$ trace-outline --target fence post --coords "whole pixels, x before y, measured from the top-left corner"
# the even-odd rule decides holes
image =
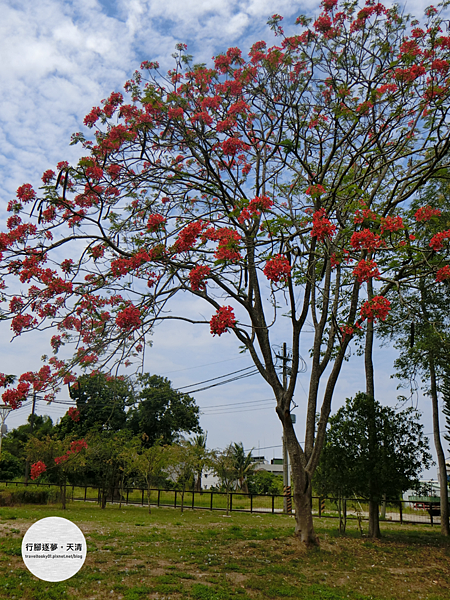
[[[231,491],[230,494],[230,505],[229,509],[231,513],[233,509],[232,506],[233,493]]]
[[[430,504],[429,512],[430,516],[431,525],[432,527],[434,523],[433,522],[432,505]]]
[[[157,505],[159,509],[160,503],[160,494],[161,490],[159,488],[158,490]]]
[[[272,495],[272,513],[273,515],[275,511],[274,510],[274,503],[275,495]]]
[[[318,515],[320,519],[322,516],[322,499],[319,495],[318,502]]]
[[[399,502],[400,516],[400,524],[403,524],[403,510],[402,501]]]
[[[194,497],[195,493],[193,489],[192,494],[192,509],[194,509]]]
[[[177,504],[177,490],[175,490],[174,504],[174,508],[176,508]]]
[[[85,487],[84,501],[86,501],[87,495],[87,484]]]
[[[141,503],[143,507],[144,505],[144,490],[142,487],[142,492]]]
[[[250,511],[252,514],[253,510],[253,496],[254,495],[250,494]]]
[[[213,493],[211,490],[210,495],[210,509],[212,512],[213,508]]]
[[[129,489],[127,486],[127,490],[126,503],[128,506],[129,498]]]

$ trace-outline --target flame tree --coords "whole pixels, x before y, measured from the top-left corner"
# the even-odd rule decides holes
[[[9,206],[8,230],[0,235],[4,318],[10,318],[14,336],[33,329],[56,328],[51,344],[55,354],[37,373],[23,373],[17,385],[3,392],[3,399],[15,406],[31,388],[51,390],[60,381],[73,381],[75,368],[104,369],[142,353],[154,322],[173,319],[208,325],[213,336],[231,332],[248,351],[260,373],[273,390],[292,465],[297,535],[308,544],[316,544],[310,501],[311,479],[319,460],[335,386],[351,340],[389,314],[388,292],[398,285],[446,268],[450,232],[443,223],[439,233],[415,239],[416,219],[408,217],[407,205],[438,170],[449,165],[450,136],[448,119],[450,38],[443,34],[438,9],[426,9],[423,24],[374,2],[337,4],[337,0],[324,0],[322,14],[314,21],[301,15],[298,35],[285,36],[278,14],[268,21],[279,45],[255,42],[246,58],[238,48],[230,48],[210,65],[193,65],[184,45],[177,45],[174,69],[163,77],[156,62],[144,62],[125,87],[125,97],[116,91],[86,116],[85,123],[93,135],[74,134],[73,141],[83,145],[85,154],[74,167],[61,161],[56,172],[45,171],[39,197],[29,183],[21,186]],[[299,338],[307,322],[314,327],[308,399],[304,411],[306,432],[304,446],[298,443],[289,414],[299,366]],[[282,317],[291,327],[292,369],[285,387],[277,374],[271,342]],[[171,300],[182,293],[203,301],[213,314],[209,322],[195,317],[187,301],[170,314]],[[75,342],[73,359],[61,360],[57,349]]]

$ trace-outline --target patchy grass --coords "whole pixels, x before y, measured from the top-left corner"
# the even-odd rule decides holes
[[[0,508],[0,598],[23,600],[97,599],[140,600],[144,599],[249,600],[293,598],[299,600],[433,600],[450,599],[450,541],[442,538],[437,527],[383,523],[383,539],[375,541],[361,538],[355,524],[351,524],[346,536],[338,536],[335,520],[315,519],[316,528],[321,540],[321,548],[308,551],[293,537],[294,518],[282,515],[257,515],[234,513],[229,517],[217,512],[186,510],[182,516],[178,509],[153,509],[151,516],[143,508],[109,506],[103,511],[91,503],[75,503],[66,511],[50,506],[31,506]],[[85,534],[88,545],[87,561],[78,574],[65,582],[49,583],[39,580],[28,572],[21,558],[21,541],[26,530],[34,522],[46,516],[62,516],[75,522]]]

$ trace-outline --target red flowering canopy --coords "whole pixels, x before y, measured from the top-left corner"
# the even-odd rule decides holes
[[[438,170],[450,167],[450,37],[444,35],[436,9],[428,8],[422,25],[370,0],[360,7],[324,0],[322,13],[313,24],[307,17],[298,17],[299,33],[286,37],[277,14],[268,22],[277,36],[275,46],[256,41],[246,56],[237,48],[228,49],[207,66],[192,66],[183,44],[178,45],[175,68],[162,78],[156,62],[145,62],[125,86],[126,95],[115,91],[85,117],[86,132],[75,134],[73,141],[82,144],[86,154],[75,166],[64,162],[45,172],[39,196],[30,184],[22,185],[8,207],[7,231],[0,233],[3,315],[11,318],[13,336],[52,324],[56,330],[51,342],[54,355],[41,373],[22,375],[16,388],[6,390],[2,398],[15,406],[31,389],[45,389],[74,379],[74,367],[99,368],[114,356],[131,361],[141,352],[154,322],[168,317],[171,297],[180,292],[201,298],[209,308],[211,334],[234,332],[276,394],[278,413],[285,427],[298,370],[300,334],[307,320],[315,327],[309,400],[304,452],[311,477],[317,464],[333,392],[347,346],[364,328],[364,322],[388,319],[389,307],[384,294],[431,270],[440,282],[448,279],[448,250],[450,235],[437,209],[426,206],[410,208],[422,188]],[[271,341],[282,303],[291,325],[292,368],[286,392],[276,370]],[[315,430],[319,385],[331,359],[334,366],[326,384],[319,427]],[[77,345],[71,362],[58,359],[59,348],[73,341]],[[173,316],[195,323],[203,322],[186,301],[186,312]],[[20,281],[21,295],[9,291],[10,280]],[[369,280],[375,288],[373,295],[366,287]],[[299,479],[296,488],[307,489]]]

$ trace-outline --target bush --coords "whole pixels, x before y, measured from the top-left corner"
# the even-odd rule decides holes
[[[0,506],[11,506],[23,504],[47,504],[50,502],[54,502],[59,500],[59,491],[54,489],[33,489],[24,486],[12,489],[4,488],[0,488]]]
[[[22,475],[24,468],[24,463],[16,457],[7,451],[3,450],[1,455],[0,462],[0,480],[11,480]]]

